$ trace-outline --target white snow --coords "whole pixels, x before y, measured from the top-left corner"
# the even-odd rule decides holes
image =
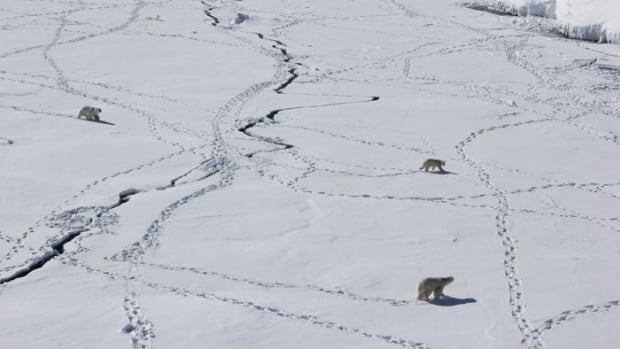
[[[556,7],[557,17],[561,26],[564,26],[565,35],[575,38],[620,44],[620,2],[615,0],[558,0]]]
[[[459,348],[613,348],[620,340],[620,282],[615,278],[620,260],[620,47],[566,39],[542,32],[527,19],[473,11],[453,1],[362,0],[352,1],[286,0],[238,1],[3,1],[0,14],[0,348]],[[450,296],[432,304],[415,301],[417,281],[427,276],[455,276],[455,281],[444,290]],[[587,3],[574,1],[555,8],[559,24],[566,12],[583,14],[583,27],[604,22],[609,42],[613,11],[587,13],[576,10]],[[418,169],[427,157],[446,160],[445,173],[424,173]],[[84,104],[103,109],[100,123],[75,118]],[[250,19],[234,25],[239,13]]]

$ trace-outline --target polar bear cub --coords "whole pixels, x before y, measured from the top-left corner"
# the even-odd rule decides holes
[[[102,110],[100,108],[96,108],[91,106],[84,106],[80,111],[78,115],[78,119],[83,117],[87,120],[92,121],[100,121],[99,112],[100,114]]]

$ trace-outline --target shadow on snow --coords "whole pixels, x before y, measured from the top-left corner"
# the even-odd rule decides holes
[[[472,303],[476,303],[477,301],[476,299],[472,298],[459,298],[447,296],[442,297],[436,300],[431,300],[427,302],[430,304],[440,306],[453,306],[467,304]]]

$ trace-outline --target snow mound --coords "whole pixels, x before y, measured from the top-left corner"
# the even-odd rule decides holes
[[[237,13],[236,17],[235,18],[232,22],[232,24],[238,25],[241,24],[250,18],[248,15],[241,13]]]
[[[127,334],[133,332],[135,330],[135,326],[134,326],[131,324],[127,324],[120,330],[124,333]]]
[[[479,10],[484,10],[499,14],[505,14],[515,16],[533,16],[549,18],[555,18],[555,0],[545,1],[510,0],[500,1],[488,0],[490,1],[482,1],[464,4],[468,7]]]
[[[553,31],[557,32],[568,38],[591,41],[602,43],[620,43],[620,1],[614,0],[487,0],[471,3],[467,3],[466,6],[478,10],[484,10],[495,13],[517,16],[532,16],[548,18],[554,20],[551,25]]]
[[[604,43],[620,44],[620,1],[616,0],[557,0],[556,15],[558,19],[557,28],[560,33],[569,38],[579,39]]]

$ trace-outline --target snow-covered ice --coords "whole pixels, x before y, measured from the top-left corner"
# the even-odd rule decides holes
[[[527,19],[471,10],[456,1],[363,0],[353,1],[250,0],[156,1],[134,0],[50,1],[3,1],[0,13],[0,348],[498,348],[612,348],[620,339],[620,282],[615,277],[620,260],[620,47],[561,38],[541,31]],[[450,296],[432,304],[415,301],[417,281],[428,276],[455,276],[455,281],[444,290]],[[583,0],[554,4],[558,22],[587,3]],[[607,11],[593,14],[582,25],[605,23],[608,42],[614,17]],[[426,158],[444,159],[446,173],[427,173],[418,169]],[[76,118],[84,104],[102,109],[100,123]]]
[[[472,8],[485,9],[518,16],[535,16],[553,19],[549,25],[550,29],[559,33],[569,38],[604,43],[620,44],[620,1],[614,0],[484,0],[468,3]]]

